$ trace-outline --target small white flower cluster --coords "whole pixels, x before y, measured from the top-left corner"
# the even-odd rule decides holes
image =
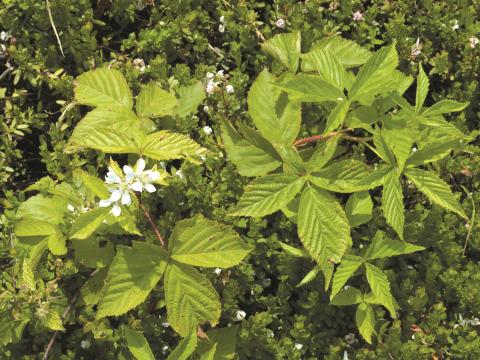
[[[135,69],[141,71],[139,72],[144,72],[146,67],[144,59],[140,58],[137,58],[133,60],[133,64]]]
[[[225,17],[222,15],[219,19],[220,23],[218,29],[218,30],[220,33],[224,33],[225,31],[226,25],[225,21]]]
[[[144,190],[150,193],[155,192],[157,188],[151,183],[159,179],[160,175],[159,171],[145,170],[145,159],[140,158],[137,162],[134,168],[127,165],[123,166],[124,177],[116,173],[112,167],[108,168],[108,172],[105,178],[105,182],[108,186],[111,196],[107,199],[102,200],[98,203],[100,207],[107,207],[112,206],[111,213],[117,218],[121,213],[121,205],[130,205],[132,201],[131,198],[131,191],[140,192]]]
[[[480,326],[480,319],[476,318],[469,319],[467,318],[462,318],[464,317],[460,314],[455,314],[458,316],[456,316],[459,322],[453,326],[456,328],[460,326],[464,327],[469,326]]]
[[[356,21],[362,21],[364,19],[364,15],[359,11],[355,11],[357,12],[353,13],[353,20]]]
[[[452,26],[452,30],[454,31],[458,30],[460,26],[459,27],[458,20],[454,20],[454,25]]]
[[[346,342],[348,345],[352,345],[357,342],[358,342],[354,333],[349,333],[344,337]]]
[[[220,70],[215,74],[208,72],[206,75],[206,81],[205,90],[207,94],[208,95],[209,95],[213,94],[216,90],[220,88],[220,85],[226,81],[227,77],[224,73],[224,70]],[[225,86],[225,91],[228,93],[226,94],[230,94],[234,93],[234,87],[229,84]],[[208,112],[208,106],[207,109],[203,108],[205,112]]]
[[[242,310],[238,310],[236,314],[235,322],[236,321],[242,321],[246,316],[246,312]]]
[[[281,28],[281,29],[285,28],[286,24],[286,23],[285,19],[281,18],[279,18],[276,22],[275,24],[277,28]]]
[[[473,49],[479,44],[480,40],[475,36],[471,36],[469,39],[470,47]]]
[[[8,32],[4,31],[1,31],[0,34],[0,41],[3,42],[1,45],[0,43],[0,55],[6,55],[7,53],[7,46],[4,44],[3,43],[6,43],[11,37],[11,36]],[[7,68],[9,68],[10,69],[12,67],[8,61],[6,63]]]
[[[294,346],[296,350],[301,350],[303,348],[303,344],[296,342]]]

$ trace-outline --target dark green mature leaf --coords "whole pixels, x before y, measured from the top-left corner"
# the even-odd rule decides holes
[[[372,335],[375,334],[375,315],[373,309],[371,305],[365,302],[361,302],[357,308],[356,315],[356,324],[358,328],[360,333],[366,341],[370,344],[372,343]]]
[[[401,239],[403,239],[404,217],[403,190],[400,181],[400,176],[397,171],[393,170],[384,178],[382,198],[382,209],[388,224],[394,229]]]
[[[299,64],[299,59],[301,51],[301,35],[299,31],[291,33],[277,34],[272,38],[261,44],[262,49],[279,61],[294,74],[296,72]]]
[[[126,327],[125,332],[125,338],[127,342],[127,345],[130,351],[136,360],[155,360],[155,358],[148,343],[143,334],[135,330]]]
[[[251,250],[235,231],[230,227],[211,220],[206,219],[200,216],[194,218],[178,222],[169,240],[169,251],[173,259],[186,264],[205,267],[211,267],[228,268],[238,264]]]
[[[167,255],[163,249],[156,245],[133,241],[133,247],[117,246],[117,253],[109,269],[104,289],[102,291],[102,297],[99,303],[97,311],[96,318],[99,319],[109,316],[116,316],[121,315],[132,309],[144,301],[150,292],[158,282],[165,271]]]
[[[398,58],[394,42],[391,46],[384,47],[375,53],[361,68],[352,86],[349,91],[349,97],[352,101],[360,99],[362,97],[376,95],[376,94],[390,90],[394,90],[397,84],[393,75],[393,72],[398,64]]]
[[[386,142],[382,131],[378,130],[376,130],[373,136],[373,140],[377,154],[379,157],[390,165],[395,165],[396,163],[395,158],[389,147]]]
[[[354,193],[350,196],[346,204],[345,211],[350,223],[350,227],[355,227],[365,223],[369,221],[372,217],[373,203],[371,199],[370,195],[367,191],[363,191]]]
[[[195,354],[203,355],[207,354],[214,347],[214,356],[211,357],[212,360],[231,360],[235,359],[235,352],[237,344],[237,340],[239,327],[238,325],[234,325],[228,327],[211,329],[206,332],[208,339],[204,339],[200,341]]]
[[[417,79],[416,97],[415,110],[416,113],[420,113],[425,100],[427,95],[428,95],[429,85],[429,81],[428,77],[425,73],[421,64],[419,64],[419,69]]]
[[[221,306],[219,297],[216,291],[208,279],[192,266],[184,265],[173,262],[167,266],[165,274],[164,287],[168,321],[174,330],[182,336],[187,336],[194,323],[201,324],[208,321],[213,326],[217,325],[221,311]]]
[[[280,209],[285,206],[294,199],[295,195],[300,191],[304,183],[304,179],[294,174],[273,174],[255,179],[247,185],[243,194],[238,204],[231,210],[231,215],[238,216],[264,216],[272,213]]]
[[[143,86],[138,96],[136,104],[136,110],[138,115],[144,117],[160,117],[168,115],[172,115],[177,112],[178,102],[175,95],[162,89],[156,84],[153,82]]]
[[[303,258],[309,258],[309,254],[304,249],[300,249],[287,244],[282,242],[279,242],[280,245],[285,252],[292,256]]]
[[[343,124],[350,106],[350,101],[343,101],[338,103],[334,109],[330,114],[327,120],[325,128],[323,134],[328,134],[340,127]]]
[[[319,144],[318,144],[313,153],[310,157],[306,163],[306,167],[310,173],[318,171],[324,167],[334,156],[337,149],[337,147],[340,137],[333,137]]]
[[[231,124],[226,121],[221,121],[221,132],[227,154],[230,161],[235,164],[241,176],[260,176],[265,175],[279,167],[282,163],[278,155],[268,142],[258,134],[245,126],[241,128],[251,136],[247,137],[241,137]]]
[[[332,300],[331,298],[330,304],[337,306],[348,306],[357,304],[363,301],[363,295],[359,289],[353,287],[349,287],[338,293],[337,294]]]
[[[428,171],[415,168],[407,168],[405,174],[410,181],[432,202],[446,209],[454,212],[466,219],[468,219],[461,205],[451,191],[449,186],[439,177],[435,174]]]
[[[132,108],[133,102],[131,92],[125,79],[121,73],[117,70],[105,68],[101,68],[84,73],[75,79],[75,100],[81,104],[97,107],[101,107],[108,108],[116,106],[120,106],[128,110]]]
[[[320,268],[317,266],[316,266],[311,270],[310,270],[296,286],[297,287],[302,287],[306,285],[315,279],[319,272],[320,272]]]
[[[452,150],[461,146],[461,141],[456,139],[454,140],[446,141],[442,141],[437,143],[429,144],[414,152],[407,161],[406,164],[407,167],[412,167],[425,164],[432,162],[437,161],[449,155]]]
[[[377,267],[371,264],[366,263],[366,272],[367,280],[371,288],[373,293],[379,302],[388,309],[392,318],[396,318],[396,315],[394,305],[394,300],[391,293],[390,289],[390,285],[387,276]]]
[[[308,252],[320,265],[326,264],[328,262],[339,262],[346,251],[351,245],[350,228],[348,221],[343,209],[337,201],[327,193],[309,186],[304,191],[301,198],[298,216],[298,231],[300,239]]]
[[[411,153],[413,144],[415,140],[416,133],[414,129],[407,127],[402,128],[394,128],[382,130],[382,136],[386,143],[388,147],[392,152],[395,156],[397,166],[401,172],[405,164]]]
[[[297,136],[300,128],[301,118],[301,108],[299,103],[282,94],[280,89],[273,84],[275,80],[274,76],[267,71],[269,70],[263,70],[253,84],[248,94],[248,101],[249,113],[255,125],[265,138],[273,144],[279,144],[287,146],[292,145]]]
[[[333,277],[332,288],[330,299],[333,299],[337,294],[345,285],[350,277],[354,276],[353,275],[364,262],[364,260],[360,257],[351,255],[347,255],[343,257],[343,258]]]
[[[442,114],[454,112],[458,112],[464,110],[469,104],[469,102],[459,102],[452,100],[445,99],[438,102],[433,105],[429,108],[422,112],[422,116],[427,117],[434,117]]]
[[[364,257],[368,260],[395,256],[412,253],[418,251],[424,250],[426,248],[419,246],[415,245],[402,241],[397,241],[389,239],[386,236],[382,231],[377,231],[375,236]]]
[[[187,360],[190,356],[195,350],[197,346],[197,326],[195,322],[194,322],[192,327],[186,336],[182,339],[174,350],[168,356],[167,360]]]
[[[311,51],[303,56],[302,59],[308,63],[313,65],[318,74],[320,75],[323,80],[339,89],[341,91],[343,91],[344,87],[345,70],[344,70],[343,66],[333,52],[328,49],[323,48],[322,50],[321,48]]]
[[[288,93],[290,98],[293,100],[303,102],[309,102],[344,101],[345,97],[344,93],[332,85],[325,81],[322,77],[315,75],[307,75],[301,74],[293,77],[281,84],[275,84],[276,87],[281,89]]]

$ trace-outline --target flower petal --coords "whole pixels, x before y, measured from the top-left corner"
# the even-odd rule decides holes
[[[100,200],[99,205],[101,207],[107,207],[111,205],[113,203],[108,199],[104,200]]]
[[[113,183],[117,184],[121,183],[121,178],[113,171],[109,171],[106,176],[105,178],[105,182],[108,183]]]
[[[123,166],[123,170],[125,174],[125,175],[134,174],[133,168],[127,165],[125,165]]]
[[[130,187],[133,191],[142,192],[142,183],[139,181],[137,181],[133,183]]]
[[[137,175],[141,174],[145,168],[145,160],[142,158],[140,158],[137,162],[136,164],[135,171]]]
[[[156,171],[152,171],[150,170],[147,175],[147,178],[149,182],[155,181],[160,178],[160,172]]]
[[[156,191],[156,190],[155,186],[149,183],[146,183],[144,186],[147,192],[152,193]]]
[[[121,207],[116,203],[115,203],[112,208],[111,213],[116,217],[118,217],[121,213]]]
[[[130,205],[132,201],[131,202],[131,197],[129,193],[130,192],[124,192],[122,196],[121,203],[124,205],[128,205],[126,206]]]
[[[119,200],[122,196],[122,190],[118,189],[117,189],[112,192],[110,199],[111,202],[115,202]]]

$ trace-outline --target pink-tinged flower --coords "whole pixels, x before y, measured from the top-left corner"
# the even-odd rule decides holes
[[[353,13],[353,20],[356,21],[362,21],[364,18],[363,14],[359,11],[355,11],[357,12]]]

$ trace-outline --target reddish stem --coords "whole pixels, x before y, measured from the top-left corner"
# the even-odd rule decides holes
[[[165,242],[160,232],[147,208],[141,203],[139,203],[140,208],[143,210],[145,216],[150,224],[152,228],[162,247],[165,247]]]

